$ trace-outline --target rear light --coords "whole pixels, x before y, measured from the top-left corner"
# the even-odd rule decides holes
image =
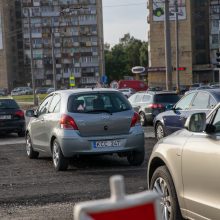
[[[79,130],[77,125],[74,120],[71,116],[67,115],[64,114],[64,116],[63,114],[60,120],[60,125],[62,129],[75,130]]]
[[[138,123],[139,123],[140,120],[139,115],[139,114],[135,112],[132,119],[131,124],[132,125],[129,127],[133,127]]]
[[[19,117],[20,118],[24,118],[24,112],[22,110],[18,110],[15,112],[15,116]]]
[[[163,105],[159,104],[152,104],[148,105],[148,108],[154,109],[158,109],[159,107],[159,109],[165,107]]]

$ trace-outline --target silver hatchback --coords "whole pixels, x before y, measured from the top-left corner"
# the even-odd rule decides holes
[[[52,156],[54,166],[57,171],[62,170],[67,170],[70,158],[77,155],[88,154],[111,154],[116,153],[120,156],[126,156],[130,165],[141,165],[144,160],[145,153],[144,146],[144,133],[139,121],[139,117],[137,113],[133,111],[131,106],[122,93],[112,89],[77,89],[73,90],[66,90],[54,92],[47,96],[36,111],[30,110],[26,111],[26,116],[31,117],[29,124],[26,131],[26,151],[29,158],[37,158],[40,152],[46,153]]]

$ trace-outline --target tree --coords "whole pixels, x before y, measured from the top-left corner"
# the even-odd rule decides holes
[[[111,48],[110,48],[109,44],[105,44],[105,57],[106,73],[109,79],[109,81],[122,79],[125,75],[133,75],[131,71],[132,67],[142,65],[146,67],[148,63],[148,57],[147,42],[143,42],[140,40],[136,39],[133,37],[131,37],[129,33],[127,33],[120,39],[118,44],[117,44]]]

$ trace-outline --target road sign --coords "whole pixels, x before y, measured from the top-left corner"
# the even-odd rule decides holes
[[[72,74],[69,78],[70,82],[70,87],[75,87],[75,78]]]
[[[151,191],[147,191],[140,193],[132,195],[125,195],[124,189],[125,189],[124,185],[124,181],[122,176],[114,176],[110,178],[111,195],[111,199],[106,199],[94,201],[80,203],[75,205],[74,210],[74,219],[77,220],[124,220],[122,219],[131,220],[161,220],[160,205],[160,197],[156,193]]]
[[[132,73],[135,74],[140,74],[145,72],[145,67],[139,66],[134,67],[132,69]]]
[[[102,83],[106,84],[108,80],[108,77],[105,75],[104,74],[101,78],[101,83]]]

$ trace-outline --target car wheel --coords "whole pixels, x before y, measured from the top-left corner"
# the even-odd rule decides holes
[[[157,168],[153,174],[152,178],[150,182],[150,189],[156,192],[161,196],[161,200],[160,205],[161,203],[162,219],[165,220],[180,220],[184,219],[182,218],[179,206],[175,188],[172,178],[166,166],[162,166],[158,168]]]
[[[142,126],[146,126],[147,124],[147,122],[145,114],[142,112],[140,114],[140,122]]]
[[[165,137],[166,136],[164,126],[163,127],[162,123],[158,122],[156,125],[155,134],[157,140],[159,140]]]
[[[19,137],[25,137],[25,131],[23,130],[21,130],[17,133]]]
[[[62,171],[67,170],[68,166],[68,159],[64,157],[59,144],[56,139],[55,139],[53,143],[52,153],[53,159],[53,163],[56,171]]]
[[[26,137],[26,151],[27,155],[30,159],[34,159],[38,158],[39,154],[39,152],[33,150],[31,138],[29,134],[27,134]]]
[[[130,152],[127,156],[127,159],[130,165],[135,166],[139,166],[144,162],[145,156],[145,151],[144,149],[140,151],[134,151]]]

